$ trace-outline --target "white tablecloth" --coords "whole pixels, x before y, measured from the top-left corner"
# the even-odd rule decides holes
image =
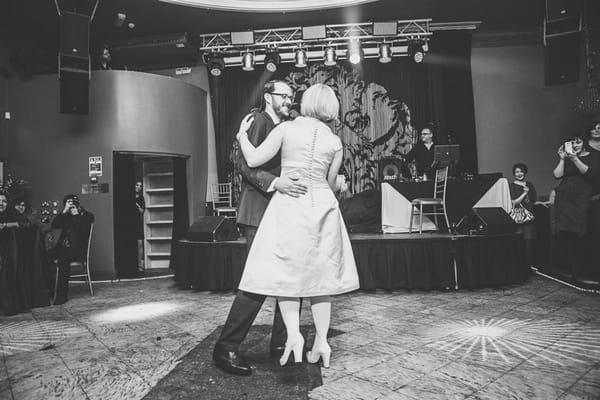
[[[392,186],[388,183],[381,184],[382,198],[382,231],[385,233],[400,233],[409,232],[411,202],[407,199]],[[499,178],[492,186],[477,202],[473,207],[502,207],[508,214],[512,207],[508,180],[505,178]],[[432,231],[438,229],[429,217],[423,216],[423,230]],[[418,230],[418,216],[415,216],[413,222],[413,231]]]

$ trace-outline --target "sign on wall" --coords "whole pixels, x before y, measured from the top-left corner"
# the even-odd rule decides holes
[[[102,176],[102,156],[93,156],[89,157],[89,177],[97,177]]]

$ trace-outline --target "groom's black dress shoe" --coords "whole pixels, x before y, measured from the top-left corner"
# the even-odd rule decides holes
[[[227,351],[219,348],[215,348],[213,352],[213,360],[217,367],[226,372],[238,375],[249,375],[252,373],[250,364],[246,361],[235,351]]]
[[[278,346],[271,346],[270,349],[270,354],[271,358],[276,359],[280,359],[283,354],[285,349],[285,345],[282,345]]]

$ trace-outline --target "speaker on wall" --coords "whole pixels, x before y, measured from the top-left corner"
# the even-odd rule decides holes
[[[186,235],[186,239],[193,241],[210,242],[235,240],[240,237],[235,225],[235,221],[226,218],[222,216],[203,216],[194,222],[190,227]]]
[[[517,229],[517,225],[505,210],[500,207],[477,207],[468,212],[457,224],[457,231],[464,234],[500,234],[515,233]]]
[[[62,55],[75,56],[85,58],[89,57],[89,38],[90,16],[64,11],[60,15],[60,48],[59,50]]]
[[[580,62],[581,47],[580,40],[581,34],[578,32],[552,37],[547,39],[547,43],[544,47],[545,65],[545,81],[546,85],[551,85],[576,82],[579,80]]]
[[[69,70],[60,70],[60,113],[87,115],[89,106],[88,104],[89,92],[89,71]]]
[[[546,0],[546,21],[553,21],[566,18],[578,18],[581,13],[582,7],[582,0]]]

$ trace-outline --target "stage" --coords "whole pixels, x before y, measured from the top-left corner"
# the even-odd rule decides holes
[[[361,290],[392,289],[426,290],[470,289],[509,285],[525,281],[531,275],[525,259],[524,240],[520,234],[480,235],[457,235],[438,233],[409,234],[357,233],[350,236],[359,274]],[[236,241],[212,242],[199,242],[180,240],[173,249],[171,267],[175,272],[175,280],[181,288],[203,291],[224,291],[236,289],[242,273],[246,256],[246,245],[244,237]]]

